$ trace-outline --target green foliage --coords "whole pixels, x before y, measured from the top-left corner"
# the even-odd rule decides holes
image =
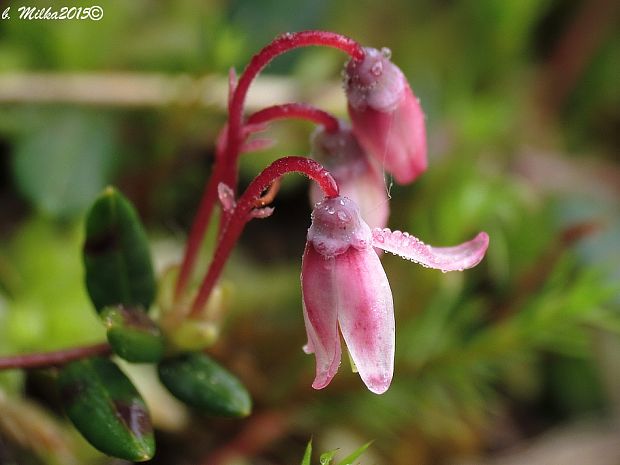
[[[312,447],[312,440],[310,440],[306,448],[303,459],[302,460],[301,465],[310,465],[311,461]]]
[[[251,413],[252,404],[250,396],[241,382],[233,375],[205,354],[197,352],[183,354],[166,360],[159,364],[158,369],[160,380],[174,396],[191,406],[205,413],[222,416],[243,417]]]
[[[372,443],[372,441],[361,446],[336,464],[333,465],[353,465],[356,460],[365,452]],[[319,462],[320,465],[330,465],[338,450],[337,449],[325,452],[320,455]],[[310,440],[307,445],[301,465],[311,465],[312,445],[312,440]]]
[[[99,197],[89,211],[86,222],[86,239],[84,245],[84,263],[86,271],[86,283],[89,294],[97,311],[101,312],[107,306],[123,305],[128,307],[139,306],[148,310],[155,296],[156,287],[147,238],[134,208],[125,197],[112,187],[108,187]]]
[[[54,217],[71,217],[84,211],[108,181],[111,171],[116,160],[116,130],[112,119],[107,115],[90,111],[60,110],[53,112],[41,112],[34,115],[28,113],[20,115],[27,121],[16,140],[13,168],[16,182],[23,193],[41,212]]]
[[[155,444],[149,412],[141,396],[131,382],[115,364],[105,358],[92,358],[72,362],[63,367],[58,378],[58,389],[65,411],[80,433],[96,448],[107,454],[133,461],[145,461],[151,459],[155,452]]]
[[[306,206],[303,177],[289,177],[278,196],[273,219],[251,225],[226,270],[235,287],[234,301],[221,332],[218,356],[225,365],[239,367],[243,379],[251,380],[259,409],[291,411],[297,425],[318,437],[334,425],[377,440],[378,463],[421,463],[449,461],[462,450],[481,454],[488,450],[488,432],[497,430],[497,417],[520,411],[515,436],[529,437],[531,425],[558,425],[593,413],[612,416],[609,392],[619,392],[617,382],[606,380],[615,364],[601,365],[601,359],[617,360],[617,352],[605,353],[601,335],[617,342],[620,331],[617,255],[619,248],[617,195],[606,179],[615,177],[619,91],[616,62],[620,41],[607,22],[574,41],[569,56],[582,65],[573,75],[558,67],[562,84],[573,85],[556,107],[548,105],[545,82],[558,58],[554,49],[594,3],[523,0],[459,0],[448,2],[397,0],[390,2],[323,1],[288,11],[278,2],[165,2],[103,0],[105,16],[101,22],[3,21],[0,60],[1,77],[40,72],[160,73],[183,79],[216,73],[223,81],[230,65],[240,71],[260,43],[286,30],[318,27],[342,31],[369,46],[389,46],[423,105],[429,127],[430,169],[411,187],[390,186],[393,228],[406,229],[431,244],[446,245],[465,240],[481,229],[490,233],[492,245],[480,267],[461,274],[443,274],[411,266],[390,256],[381,257],[394,292],[397,328],[396,371],[393,386],[383,397],[369,395],[344,363],[330,388],[316,393],[309,389],[314,361],[299,350],[305,339],[297,278],[303,237],[291,234]],[[103,340],[102,324],[89,308],[78,251],[84,237],[74,222],[107,183],[116,183],[137,200],[154,234],[179,237],[187,230],[211,162],[213,142],[224,116],[218,106],[197,104],[128,108],[117,102],[114,110],[3,99],[0,126],[0,352],[9,354],[73,346]],[[275,62],[264,74],[294,69],[301,81],[299,100],[315,101],[344,115],[344,106],[316,84],[338,79],[344,57],[334,50],[302,50]],[[241,183],[254,176],[265,163],[282,154],[307,152],[308,123],[280,123],[269,132],[278,142],[272,150],[242,159]],[[585,217],[604,229],[577,244],[564,244],[562,230]],[[120,321],[109,315],[110,339],[119,354],[143,350],[142,342],[134,345]],[[526,155],[544,160],[552,153],[559,163],[537,174],[543,181],[533,182]],[[276,454],[286,447],[295,464],[297,440],[288,436],[273,447]],[[581,215],[565,213],[568,198],[581,202]],[[20,372],[7,372],[13,392],[20,392]],[[226,441],[225,434],[208,424],[210,441]],[[191,326],[179,336],[186,344],[192,331],[202,338],[201,327]],[[423,449],[408,457],[405,445],[412,443]],[[611,206],[603,212],[601,192]],[[194,98],[194,88],[187,88],[188,101]],[[12,443],[0,432],[2,445]],[[42,86],[36,93],[54,92]]]
[[[19,234],[14,235],[9,242],[0,244],[0,256],[6,257],[6,279],[7,296],[4,302],[6,309],[0,329],[1,339],[7,353],[55,349],[72,344],[90,343],[101,340],[104,334],[100,324],[92,311],[85,311],[90,305],[83,283],[83,268],[80,258],[81,229],[76,224],[68,223],[62,226],[50,220],[36,216],[20,225]]]
[[[156,363],[162,358],[165,349],[164,338],[157,324],[140,308],[129,308],[121,306],[116,307],[107,307],[101,312],[101,317],[107,329],[107,335],[108,341],[117,355],[130,362],[139,363]]]

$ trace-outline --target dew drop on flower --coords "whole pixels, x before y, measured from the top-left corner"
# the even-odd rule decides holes
[[[383,71],[383,67],[382,62],[378,61],[379,62],[374,63],[371,68],[371,72],[375,77],[379,77],[382,73]]]
[[[389,59],[390,59],[392,54],[391,49],[387,48],[388,47],[385,47],[381,48],[381,53],[384,58]]]

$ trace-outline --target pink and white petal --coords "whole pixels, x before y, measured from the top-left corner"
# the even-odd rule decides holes
[[[354,201],[359,207],[361,215],[364,220],[371,228],[376,227],[382,228],[387,225],[389,214],[389,202],[386,189],[381,174],[375,171],[372,167],[368,166],[367,171],[352,179],[346,179],[331,171],[339,186],[341,195]],[[324,198],[324,194],[321,189],[316,183],[312,183],[310,189],[310,196],[311,206],[319,202]]]
[[[352,247],[335,258],[338,296],[338,318],[341,330],[351,356],[363,381],[371,392],[381,394],[389,388],[393,376],[395,341],[395,330],[392,293],[386,276],[378,256],[371,247],[359,250]]]
[[[304,315],[304,320],[309,344],[303,349],[307,352],[314,352],[316,359],[316,376],[312,386],[316,389],[321,389],[327,386],[337,371],[340,363],[341,353],[337,316],[338,296],[337,288],[338,284],[334,277],[335,273],[335,258],[325,258],[315,250],[313,244],[307,243],[303,257],[301,278]]]
[[[489,244],[489,237],[487,233],[481,232],[472,240],[453,247],[432,247],[405,232],[376,228],[372,230],[373,246],[395,254],[424,266],[441,270],[445,272],[450,271],[459,271],[476,266],[483,259]]]

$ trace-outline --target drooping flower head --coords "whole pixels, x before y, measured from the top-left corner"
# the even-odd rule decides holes
[[[341,357],[339,327],[362,379],[371,391],[380,394],[388,388],[392,380],[395,337],[392,294],[384,271],[377,255],[373,250],[371,229],[362,219],[357,205],[345,196],[331,199],[326,199],[315,206],[302,263],[302,287],[305,322],[309,342],[304,351],[316,354],[316,377],[312,387],[319,389],[325,387],[337,372]]]
[[[341,195],[349,198],[355,201],[360,209],[362,217],[371,227],[386,227],[389,214],[389,207],[387,194],[382,174],[371,161],[358,142],[349,125],[341,120],[336,131],[328,132],[321,126],[311,135],[311,156],[329,170],[339,185]],[[322,200],[323,194],[318,186],[312,183],[310,193],[310,198],[313,205]]]
[[[345,86],[348,102],[348,109],[353,125],[353,130],[361,144],[394,178],[400,184],[410,183],[427,169],[426,136],[424,114],[405,77],[400,69],[390,61],[390,53],[388,49],[365,48],[365,57],[361,60],[350,59],[344,71]]]
[[[475,266],[483,257],[488,246],[488,236],[482,232],[472,240],[456,247],[440,248],[430,247],[409,234],[380,228],[371,229],[364,221],[356,204],[346,197],[336,197],[323,200],[315,205],[302,262],[301,276],[304,316],[308,342],[304,349],[305,353],[314,353],[316,358],[316,376],[312,386],[317,390],[327,386],[337,371],[341,360],[340,331],[362,379],[370,391],[380,394],[387,390],[392,380],[394,362],[395,332],[392,293],[380,260],[372,247],[377,247],[429,267],[446,271],[461,270]]]

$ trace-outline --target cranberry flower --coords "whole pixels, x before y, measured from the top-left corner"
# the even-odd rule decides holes
[[[394,178],[400,184],[406,184],[411,182],[427,169],[426,136],[424,114],[405,77],[400,69],[390,61],[390,53],[388,49],[364,48],[365,55],[362,60],[351,59],[347,65],[344,74],[349,113],[355,134],[362,145]]]
[[[312,386],[317,390],[326,387],[338,370],[341,358],[339,328],[354,363],[363,381],[371,392],[381,394],[387,390],[392,380],[394,363],[395,331],[392,294],[385,272],[373,247],[377,247],[428,267],[448,271],[461,270],[475,266],[483,259],[489,240],[487,233],[481,232],[473,240],[454,247],[437,248],[429,246],[407,233],[378,228],[371,229],[361,217],[359,209],[351,199],[338,196],[325,199],[315,205],[304,251],[301,276],[304,318],[309,343],[304,348],[305,353],[314,353],[316,358],[316,376]]]
[[[359,206],[362,217],[371,227],[386,227],[389,214],[389,203],[382,173],[376,168],[369,157],[359,144],[349,125],[343,121],[339,121],[337,129],[329,132],[323,127],[319,127],[313,134],[311,139],[312,147],[312,158],[319,162],[330,171],[339,186],[341,194],[355,201]],[[312,184],[310,190],[310,199],[313,205],[320,201],[323,197],[321,190],[316,184]]]

